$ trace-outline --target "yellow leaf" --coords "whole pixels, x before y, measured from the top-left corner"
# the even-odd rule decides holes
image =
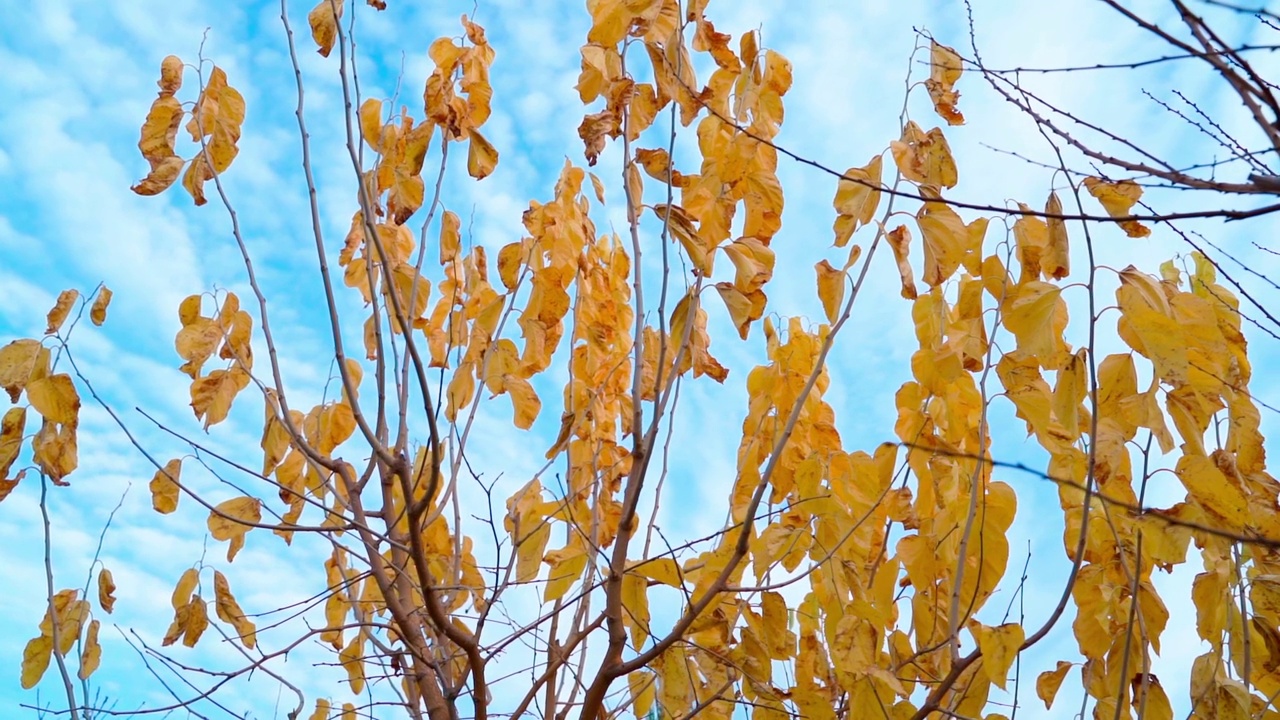
[[[208,627],[207,607],[204,600],[197,594],[186,607],[185,621],[183,625],[183,635],[182,642],[188,648],[194,648],[203,633]]]
[[[325,405],[319,416],[319,433],[316,444],[319,451],[323,454],[328,455],[353,434],[356,424],[352,407],[344,402],[335,402]]]
[[[846,276],[844,272],[835,269],[824,259],[815,265],[817,276],[817,292],[829,323],[834,324],[840,312],[846,289]]]
[[[646,670],[637,670],[628,674],[628,685],[630,690],[632,702],[632,713],[638,718],[643,718],[648,716],[652,707],[655,697],[656,676],[653,672]]]
[[[900,171],[905,178],[917,184],[950,188],[956,185],[958,180],[957,169],[948,144],[940,129],[935,127],[925,134],[913,121],[908,121],[900,139],[890,143],[891,153]]]
[[[26,407],[14,407],[7,410],[0,422],[0,480],[8,478],[9,471],[19,455],[26,419]]]
[[[52,638],[47,635],[42,635],[29,641],[24,648],[21,669],[21,686],[25,689],[31,689],[38,683],[48,666],[52,652]]]
[[[368,98],[361,104],[358,114],[360,131],[363,138],[370,148],[379,153],[384,152],[382,146],[383,118],[383,104],[381,100],[373,98]]]
[[[1061,298],[1061,289],[1041,281],[1030,281],[1013,289],[1013,296],[1007,299],[1003,311],[1003,321],[1007,329],[1014,334],[1019,349],[1037,357],[1042,366],[1050,366],[1062,343],[1061,334],[1066,325],[1066,304]]]
[[[529,582],[536,579],[541,565],[543,554],[550,536],[551,525],[537,517],[521,517],[521,531],[524,536],[518,541],[516,563],[516,581],[522,583]],[[531,525],[535,528],[531,530],[526,529],[524,525]]]
[[[1045,704],[1046,710],[1050,709],[1058,691],[1067,673],[1072,667],[1071,663],[1063,661],[1058,661],[1054,670],[1041,672],[1038,676],[1036,682],[1036,692],[1038,696]]]
[[[447,404],[445,414],[450,423],[455,421],[460,410],[470,403],[475,389],[474,367],[469,363],[464,363],[456,371],[447,388]]]
[[[766,303],[766,296],[762,291],[756,290],[749,293],[743,293],[736,288],[733,283],[722,282],[715,285],[716,289],[724,301],[729,312],[730,316],[742,339],[746,339],[751,323],[763,316]]]
[[[180,58],[170,54],[161,61],[161,76],[157,84],[160,89],[160,96],[172,96],[181,88],[184,65]]]
[[[627,570],[630,573],[635,573],[650,579],[675,588],[683,587],[681,571],[677,562],[671,558],[655,558],[643,562]]]
[[[27,386],[28,401],[46,420],[63,425],[73,425],[77,424],[80,399],[70,375],[61,373],[34,380]]]
[[[932,287],[940,285],[951,277],[964,259],[968,246],[969,230],[957,213],[944,203],[936,202],[926,202],[917,215],[917,223],[922,235],[924,251],[923,281]]]
[[[877,154],[862,168],[849,168],[838,182],[833,205],[838,215],[835,227],[836,236],[835,243],[836,247],[843,247],[856,229],[871,222],[880,201],[883,158]]]
[[[90,623],[86,636],[78,673],[78,677],[82,680],[88,679],[99,666],[101,657],[101,649],[98,638],[100,623],[97,619]]]
[[[917,293],[913,273],[909,263],[909,249],[911,236],[907,226],[899,226],[887,234],[886,238],[893,252],[900,276],[902,286],[901,293],[902,297],[913,300],[917,298]]]
[[[364,691],[365,675],[363,666],[364,644],[364,632],[358,632],[354,638],[339,653],[340,662],[347,674],[352,693],[357,695]]]
[[[964,123],[964,116],[955,108],[960,94],[954,90],[954,84],[961,77],[963,65],[960,56],[951,48],[931,40],[931,67],[930,78],[924,81],[926,88],[933,102],[936,112],[951,125],[959,125]]]
[[[111,571],[104,567],[99,572],[97,580],[99,606],[108,614],[112,613],[116,599],[114,593],[116,588]]]
[[[11,342],[0,349],[0,385],[9,394],[11,402],[16,403],[21,393],[35,376],[44,374],[44,370],[48,365],[48,351],[36,340],[23,338]]]
[[[172,459],[162,468],[156,472],[149,484],[154,509],[161,514],[169,514],[175,511],[179,502],[180,486],[181,459]]]
[[[442,215],[439,242],[440,263],[443,265],[453,261],[457,258],[460,247],[460,217],[447,209]]]
[[[256,646],[256,625],[248,619],[231,592],[228,581],[220,571],[214,570],[215,608],[217,616],[223,621],[232,625],[245,648],[252,649]]]
[[[522,242],[513,242],[506,245],[499,251],[497,264],[499,276],[505,288],[510,291],[515,289],[518,281],[520,268],[524,260],[525,250]]]
[[[1069,245],[1065,222],[1060,218],[1050,217],[1046,219],[1048,232],[1047,243],[1041,261],[1041,270],[1052,279],[1062,279],[1068,275],[1070,266]],[[1063,211],[1061,202],[1055,192],[1051,192],[1045,207],[1045,215],[1062,215]]]
[[[734,286],[743,293],[748,293],[762,288],[772,278],[775,262],[775,252],[756,237],[743,237],[722,247],[736,268]]]
[[[541,401],[528,381],[521,377],[511,374],[504,376],[504,388],[510,394],[514,411],[514,423],[517,428],[524,429],[529,429],[540,412],[541,406]]]
[[[312,36],[318,47],[317,52],[324,57],[328,57],[338,36],[338,20],[342,17],[344,0],[320,0],[316,6],[309,12],[308,21],[312,32]]]
[[[708,252],[700,238],[692,216],[683,207],[663,203],[650,206],[659,221],[664,223],[666,229],[684,248],[694,266],[705,278],[711,275],[715,255]]]
[[[1142,188],[1135,182],[1127,179],[1116,182],[1108,182],[1096,177],[1089,177],[1084,180],[1084,187],[1100,202],[1111,217],[1116,218],[1130,216],[1132,207],[1142,197]],[[1125,220],[1118,223],[1130,238],[1141,238],[1150,235],[1150,229],[1135,220]]]
[[[189,604],[193,593],[199,582],[199,574],[197,570],[193,568],[187,568],[180,577],[171,596],[171,607],[177,611]]]
[[[46,335],[58,332],[63,324],[79,295],[78,291],[74,289],[69,289],[61,292],[58,297],[53,308],[48,312],[47,321]]]
[[[1249,503],[1236,479],[1229,479],[1210,458],[1200,455],[1182,455],[1174,471],[1192,499],[1209,511],[1226,520],[1228,530],[1242,530],[1249,522]]]
[[[103,286],[99,291],[91,308],[90,313],[90,318],[95,326],[101,326],[105,322],[107,309],[113,294],[109,288]]]
[[[357,714],[353,703],[348,702],[343,704],[342,712],[339,720],[357,720]]]
[[[66,485],[63,479],[76,469],[78,463],[76,426],[72,424],[60,425],[46,419],[32,441],[33,459],[55,484]]]
[[[244,535],[253,527],[250,523],[255,524],[261,521],[261,501],[252,497],[241,497],[225,501],[215,506],[207,521],[208,529],[215,540],[230,540],[227,558],[230,563],[244,542]]]
[[[1131,705],[1136,713],[1141,713],[1142,720],[1172,720],[1173,712],[1170,701],[1156,675],[1148,673],[1136,673],[1133,678],[1131,684]]]
[[[492,144],[476,130],[468,130],[470,141],[467,160],[468,174],[477,180],[485,178],[493,172],[498,162],[499,154]]]
[[[4,501],[25,476],[27,471],[24,467],[16,476],[11,479],[0,477],[0,501]]]
[[[574,544],[562,549],[550,552],[544,557],[544,561],[551,566],[548,576],[548,581],[544,590],[543,603],[551,603],[561,598],[574,583],[578,580],[586,566],[587,555],[582,548]]]
[[[330,711],[331,705],[328,699],[317,699],[314,710],[308,720],[330,720]]]
[[[984,625],[972,619],[967,626],[974,636],[983,657],[982,668],[993,683],[1003,690],[1006,685],[1006,678],[1009,670],[1020,651],[1024,638],[1024,630],[1020,624],[1010,623],[992,627]]]
[[[628,573],[623,575],[621,595],[623,608],[623,620],[630,631],[633,647],[643,647],[649,636],[650,613],[647,595],[648,579],[641,576]]]
[[[237,365],[228,370],[216,370],[192,382],[190,392],[192,400],[190,404],[197,419],[203,418],[205,429],[224,420],[229,412],[236,395],[250,383],[250,375]]]

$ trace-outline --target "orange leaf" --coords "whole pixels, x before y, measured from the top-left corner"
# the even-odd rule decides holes
[[[79,295],[78,291],[74,289],[69,289],[61,292],[58,297],[53,308],[48,312],[47,321],[46,335],[58,332],[63,324]]]

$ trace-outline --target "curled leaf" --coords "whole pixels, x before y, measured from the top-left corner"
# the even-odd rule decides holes
[[[45,334],[49,335],[58,332],[63,324],[79,295],[78,291],[74,289],[69,289],[61,292],[58,297],[53,308],[48,313]]]
[[[338,36],[338,20],[342,17],[344,0],[319,0],[318,4],[308,13],[308,21],[312,32],[312,36],[318,47],[317,52],[324,57],[328,57]]]
[[[1084,186],[1103,206],[1112,218],[1121,218],[1130,216],[1132,207],[1142,196],[1142,188],[1136,182],[1127,179],[1116,182],[1108,182],[1096,177],[1089,177],[1084,180]],[[1150,235],[1150,229],[1135,220],[1123,220],[1118,223],[1130,238],[1141,238]]]
[[[902,285],[901,294],[903,298],[914,300],[917,296],[913,272],[909,263],[909,249],[911,237],[909,230],[906,226],[899,226],[888,233],[886,237],[893,252],[899,272]]]

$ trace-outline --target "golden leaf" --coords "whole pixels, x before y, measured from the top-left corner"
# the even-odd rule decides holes
[[[66,485],[63,479],[77,468],[78,462],[76,426],[72,424],[64,424],[60,425],[46,419],[32,441],[33,459],[55,484]]]
[[[167,462],[163,468],[157,470],[149,484],[154,509],[161,514],[169,514],[176,510],[180,495],[180,485],[181,459],[176,458]]]
[[[841,310],[846,289],[846,277],[845,273],[832,267],[825,258],[814,266],[817,274],[817,292],[827,318],[830,323],[834,324]]]
[[[364,646],[364,632],[360,631],[339,653],[339,660],[347,674],[352,693],[359,694],[363,691],[365,683],[365,676],[363,664]]]
[[[20,395],[30,381],[48,373],[49,353],[38,340],[22,338],[9,343],[0,349],[0,385],[9,395],[11,402],[16,403]]]
[[[254,649],[256,642],[256,625],[247,618],[232,593],[227,580],[220,571],[214,570],[215,608],[218,618],[234,627],[238,636],[245,648]]]
[[[450,423],[455,421],[459,410],[469,404],[473,396],[475,388],[474,370],[472,365],[464,363],[456,371],[448,386],[446,394],[447,402],[445,414]]]
[[[73,425],[77,424],[80,405],[80,399],[71,378],[68,374],[58,374],[38,379],[30,383],[27,388],[28,401],[46,420],[63,425]]]
[[[931,287],[935,287],[947,281],[960,266],[969,248],[969,229],[957,213],[944,203],[936,202],[926,202],[917,214],[917,223],[923,237],[924,263],[922,280]]]
[[[188,648],[194,647],[209,625],[206,602],[198,595],[194,595],[187,607],[185,606],[186,611],[184,619],[182,642]]]
[[[623,622],[629,628],[633,646],[642,647],[649,637],[649,630],[650,614],[647,593],[648,580],[644,577],[628,573],[623,575],[621,594],[623,609]]]
[[[586,566],[587,556],[583,548],[576,545],[571,545],[565,548],[548,552],[543,561],[550,566],[547,583],[544,590],[543,603],[551,603],[561,598],[579,578]]]
[[[930,77],[924,82],[937,113],[951,125],[960,125],[964,123],[964,116],[955,108],[960,94],[954,90],[954,85],[962,73],[962,62],[960,56],[951,48],[931,40],[931,68]]]
[[[69,289],[61,292],[58,297],[53,308],[48,312],[47,321],[46,335],[58,332],[63,324],[79,295],[78,291],[74,289]]]
[[[1003,310],[1003,320],[1006,327],[1017,339],[1018,348],[1038,358],[1042,366],[1050,366],[1063,345],[1061,334],[1066,325],[1066,305],[1061,296],[1061,289],[1041,281],[1030,281],[1015,288],[1012,298],[1007,298]]]
[[[1019,623],[1008,623],[993,627],[984,625],[972,619],[967,626],[974,636],[983,657],[983,669],[992,683],[1004,690],[1008,672],[1021,649],[1024,638],[1024,630]]]
[[[90,624],[86,636],[78,673],[78,677],[82,680],[88,679],[99,666],[101,658],[101,649],[98,638],[100,625],[99,620],[93,620]]]
[[[197,419],[204,418],[204,426],[207,431],[209,426],[220,422],[226,418],[235,396],[250,383],[250,375],[238,366],[227,370],[216,370],[203,377],[197,379],[192,383],[190,391],[192,400],[191,405]]]
[[[1071,663],[1063,661],[1057,661],[1055,670],[1045,671],[1039,674],[1036,681],[1036,694],[1045,704],[1046,710],[1050,709],[1058,691],[1067,673],[1072,667]]]
[[[161,61],[161,76],[157,83],[160,90],[160,96],[172,96],[181,88],[184,65],[180,58],[170,54]]]
[[[53,644],[52,638],[47,635],[42,635],[29,641],[24,648],[21,666],[21,685],[23,689],[31,689],[38,683],[48,666],[52,654]]]
[[[1069,273],[1070,263],[1068,238],[1066,230],[1065,221],[1060,218],[1046,217],[1048,233],[1046,246],[1041,261],[1041,268],[1046,275],[1055,280],[1065,278]],[[1055,192],[1051,192],[1045,207],[1045,215],[1062,215],[1063,211],[1061,202]]]
[[[255,498],[246,496],[225,501],[217,505],[211,512],[207,521],[207,526],[213,538],[220,541],[230,540],[227,557],[229,563],[243,545],[245,534],[257,523],[261,521],[261,501]]]
[[[648,717],[655,699],[656,677],[653,672],[646,670],[639,670],[629,673],[627,678],[632,702],[632,713],[638,718]]]
[[[328,57],[338,36],[338,20],[342,17],[344,0],[320,0],[316,6],[308,13],[308,21],[312,32],[312,36],[318,47],[317,52],[324,57]]]
[[[894,255],[899,272],[902,286],[901,293],[902,297],[913,300],[917,298],[917,293],[913,273],[909,263],[909,249],[911,237],[908,227],[900,225],[885,236]]]
[[[317,699],[314,710],[308,720],[330,720],[330,713],[331,705],[329,700],[325,699]]]
[[[113,294],[109,288],[103,286],[100,289],[90,310],[90,318],[95,326],[101,326],[105,322],[107,309]]]
[[[7,410],[0,422],[0,480],[6,479],[13,464],[19,455],[26,419],[26,407],[14,407]]]
[[[503,382],[505,390],[510,394],[513,405],[515,427],[522,429],[529,429],[540,412],[541,402],[530,383],[525,379],[516,375],[504,375]]]
[[[1118,218],[1130,216],[1132,207],[1142,197],[1142,187],[1132,180],[1123,180],[1116,182],[1108,182],[1096,177],[1089,177],[1084,180],[1084,187],[1100,202],[1111,217]],[[1125,220],[1118,223],[1130,238],[1142,238],[1150,235],[1150,229],[1135,220]]]
[[[756,237],[742,237],[722,247],[735,266],[736,272],[734,285],[740,292],[749,293],[760,289],[772,278],[775,262],[775,252],[767,245]]]
[[[741,338],[746,339],[751,323],[763,316],[766,303],[766,295],[758,289],[746,294],[738,290],[733,283],[721,282],[714,286],[724,301],[732,321],[737,329]]]
[[[488,176],[495,170],[499,157],[499,153],[489,141],[475,129],[468,132],[470,140],[467,159],[468,174],[478,180]]]
[[[682,587],[681,571],[679,566],[673,558],[656,558],[644,561],[628,569],[627,573],[633,573],[675,588]]]
[[[100,571],[97,578],[98,596],[99,604],[103,611],[109,614],[113,612],[114,604],[116,600],[114,593],[116,589],[112,574],[109,569],[103,567]]]
[[[957,169],[948,144],[940,129],[935,127],[925,134],[913,121],[908,121],[899,140],[891,142],[890,147],[891,153],[900,171],[905,178],[920,185],[951,188],[958,183]]]
[[[460,247],[460,218],[453,211],[445,210],[441,219],[441,227],[439,239],[440,254],[439,259],[441,265],[456,261]]]

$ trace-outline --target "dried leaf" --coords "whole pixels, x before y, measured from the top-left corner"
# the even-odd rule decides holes
[[[54,334],[60,330],[75,302],[79,297],[79,292],[73,288],[61,292],[58,297],[53,308],[48,312],[47,321],[46,335]]]
[[[149,484],[154,509],[161,514],[169,514],[176,510],[180,495],[180,485],[181,459],[175,458],[167,462],[163,468],[157,470]]]

